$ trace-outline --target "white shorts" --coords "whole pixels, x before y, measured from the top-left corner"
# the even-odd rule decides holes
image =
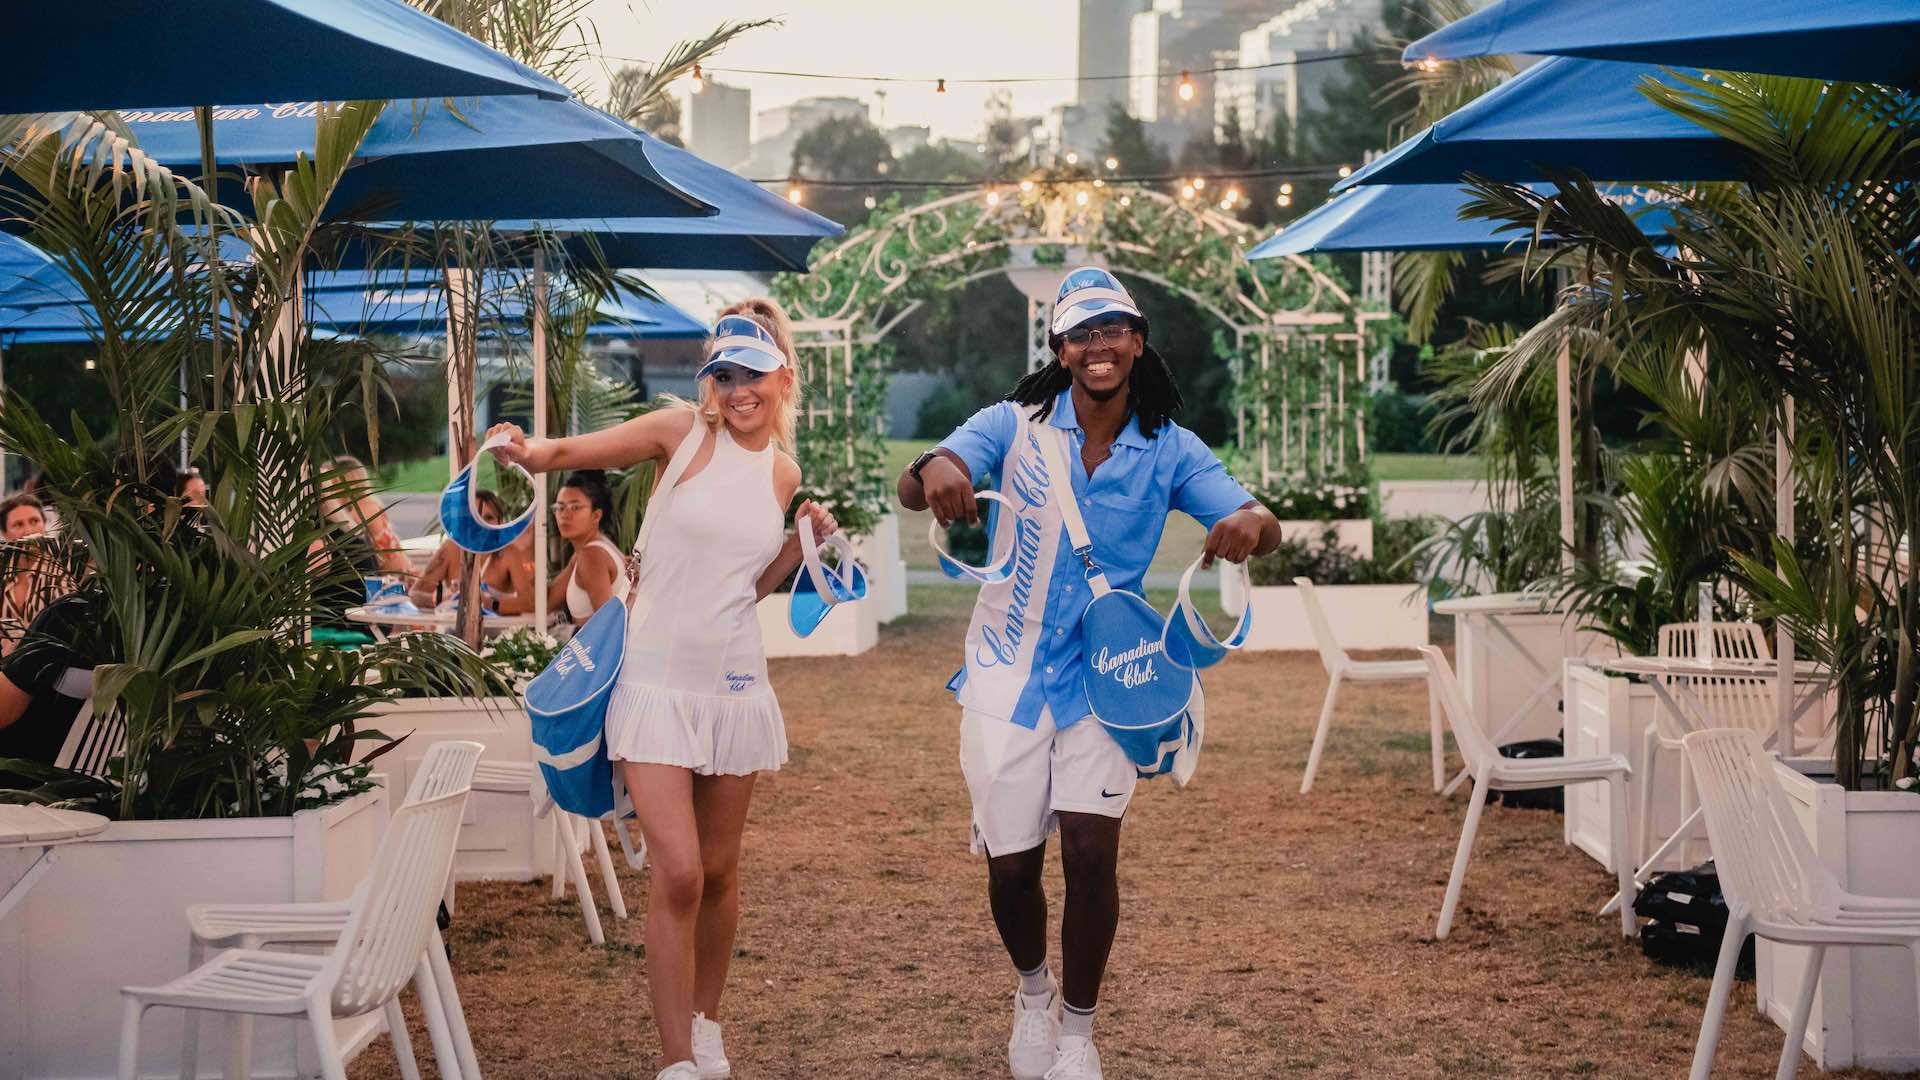
[[[1088,813],[1117,818],[1123,815],[1137,786],[1138,772],[1119,746],[1090,715],[1065,728],[1056,728],[1050,713],[1044,709],[1034,728],[1028,729],[1005,719],[963,709],[959,756],[972,801],[972,850],[996,857],[1039,847],[1058,826],[1059,811]]]

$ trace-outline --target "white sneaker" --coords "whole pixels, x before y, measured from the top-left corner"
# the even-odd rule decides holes
[[[1090,1038],[1074,1035],[1060,1036],[1054,1061],[1051,1067],[1044,1075],[1043,1080],[1103,1080],[1099,1056]]]
[[[700,1080],[700,1072],[693,1061],[681,1061],[668,1066],[657,1073],[655,1080]]]
[[[692,1021],[692,1047],[699,1080],[722,1080],[731,1076],[730,1063],[726,1057],[720,1026],[717,1022],[708,1019],[701,1013],[695,1012]]]
[[[1044,1005],[1030,1008],[1025,995],[1016,990],[1014,998],[1012,1033],[1008,1045],[1008,1058],[1012,1076],[1017,1080],[1043,1080],[1056,1059],[1055,1050],[1060,1031],[1062,1002],[1055,979],[1049,973],[1048,980],[1049,988]]]

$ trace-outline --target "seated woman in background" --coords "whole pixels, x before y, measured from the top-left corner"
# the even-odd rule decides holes
[[[567,474],[553,504],[555,529],[568,546],[570,556],[561,572],[548,586],[549,611],[565,610],[574,624],[582,624],[612,596],[624,595],[628,586],[625,555],[612,539],[613,502],[611,491],[601,470],[581,470]],[[534,606],[530,588],[501,601],[499,609],[503,614],[529,612]]]
[[[46,523],[43,504],[32,495],[21,493],[0,502],[0,535],[10,546],[0,561],[0,569],[5,571],[4,583],[0,585],[0,656],[10,654],[29,624],[55,599],[72,591],[74,583],[44,555],[21,543],[45,535]]]
[[[366,578],[388,573],[411,579],[413,570],[387,517],[385,507],[375,494],[371,480],[363,464],[352,456],[341,456],[330,462],[337,475],[335,495],[322,503],[326,522],[337,536],[343,534],[354,549],[348,555]]]
[[[533,587],[533,530],[525,529],[507,548],[482,557],[481,583],[497,606],[524,593],[530,595]],[[450,539],[443,541],[425,571],[410,590],[410,598],[417,607],[429,610],[459,591],[458,577],[463,550]],[[474,494],[482,522],[497,526],[508,518],[503,503],[494,492],[482,488]]]

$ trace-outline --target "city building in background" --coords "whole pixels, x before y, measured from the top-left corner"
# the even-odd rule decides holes
[[[736,169],[747,161],[751,144],[751,96],[747,89],[727,86],[708,79],[701,94],[687,94],[687,148],[708,161],[725,168]]]

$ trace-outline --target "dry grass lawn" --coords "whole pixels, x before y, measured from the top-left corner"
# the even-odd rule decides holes
[[[1463,807],[1428,790],[1422,689],[1349,688],[1313,796],[1298,796],[1297,783],[1325,680],[1313,655],[1268,653],[1233,658],[1209,675],[1209,745],[1195,784],[1180,792],[1163,780],[1144,786],[1131,811],[1122,854],[1123,913],[1096,1032],[1112,1078],[1684,1076],[1708,981],[1654,966],[1594,912],[1612,890],[1612,877],[1562,841],[1558,815],[1489,807],[1454,934],[1441,943],[1431,937]],[[789,767],[761,780],[745,842],[744,917],[723,1018],[738,1078],[1003,1077],[1011,974],[986,912],[983,864],[966,853],[968,804],[957,766],[956,711],[940,686],[957,661],[966,593],[916,589],[916,614],[885,630],[880,648],[858,658],[773,662],[793,749]],[[632,921],[608,924],[609,946],[589,946],[574,901],[551,902],[544,883],[464,885],[449,942],[482,1065],[493,1077],[652,1077],[658,1066],[640,942],[648,879],[621,871]],[[1739,985],[1717,1062],[1721,1077],[1768,1074],[1781,1036],[1755,1012],[1751,984]],[[356,1079],[398,1075],[384,1039],[353,1065]],[[429,1044],[416,1019],[415,1043],[431,1076]],[[1061,894],[1056,859],[1048,890]]]

